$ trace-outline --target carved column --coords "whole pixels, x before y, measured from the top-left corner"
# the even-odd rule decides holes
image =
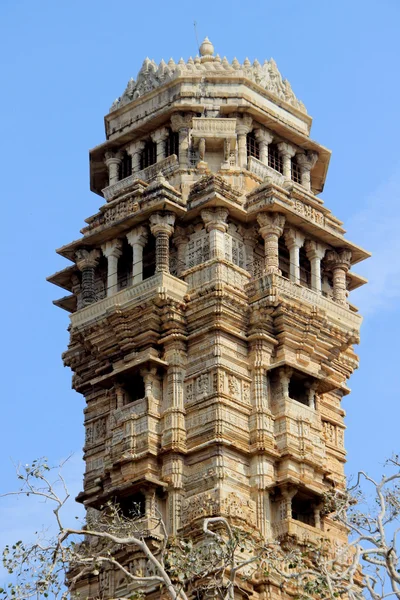
[[[205,225],[206,229],[209,234],[210,252],[210,259],[216,259],[214,258],[225,259],[225,234],[228,228],[226,221],[229,214],[228,210],[224,208],[218,208],[216,209],[205,209],[201,211],[201,216]]]
[[[311,190],[311,177],[310,173],[312,169],[315,165],[318,159],[318,152],[308,152],[306,153],[299,153],[296,157],[297,163],[300,167],[301,171],[301,185],[305,187],[307,190]]]
[[[156,272],[164,272],[169,273],[169,240],[174,231],[175,215],[172,213],[155,213],[150,216],[150,228],[152,233],[156,239]]]
[[[251,130],[253,121],[251,117],[245,114],[243,117],[237,119],[236,131],[237,135],[238,149],[238,160],[240,168],[247,168],[247,141],[246,136]]]
[[[158,130],[157,130],[151,134],[152,141],[156,143],[157,147],[157,162],[162,160],[166,157],[165,146],[165,141],[167,138],[169,133],[167,128],[164,127]]]
[[[292,498],[297,494],[297,489],[292,487],[287,487],[282,489],[282,493],[284,506],[283,508],[282,515],[283,519],[287,520],[292,518]]]
[[[189,165],[188,157],[189,145],[189,133],[192,126],[192,113],[187,113],[183,115],[177,114],[173,114],[171,117],[171,126],[173,131],[179,133],[179,161],[181,169],[187,169]]]
[[[107,259],[108,266],[107,267],[107,297],[108,297],[114,294],[118,291],[118,260],[122,253],[122,242],[119,240],[113,240],[105,243],[102,247],[102,251],[104,255]]]
[[[104,161],[108,169],[109,175],[109,185],[113,185],[115,183],[119,180],[119,167],[121,163],[121,157],[120,153],[116,153],[109,151],[105,153],[105,157]]]
[[[145,141],[140,140],[135,142],[131,144],[129,148],[129,152],[132,157],[132,173],[134,174],[140,172],[141,162],[141,154],[145,146]]]
[[[350,267],[351,257],[351,251],[347,250],[342,250],[338,252],[332,251],[327,252],[327,261],[333,275],[333,300],[340,304],[347,305],[347,295],[346,276]]]
[[[291,179],[291,158],[295,156],[296,152],[296,148],[289,144],[285,142],[280,142],[277,146],[278,150],[282,156],[283,166],[283,174],[286,179]]]
[[[305,245],[307,256],[310,261],[311,267],[311,288],[321,293],[322,286],[321,271],[321,260],[325,257],[326,247],[319,243],[314,241],[307,241]]]
[[[239,232],[242,236],[245,248],[245,253],[246,261],[245,266],[246,270],[254,276],[254,249],[257,243],[257,235],[256,228],[254,227],[247,228],[243,226],[239,227]]]
[[[181,277],[182,273],[186,268],[186,250],[189,238],[186,234],[184,229],[180,227],[176,227],[173,241],[177,249],[177,276]]]
[[[260,233],[264,239],[265,249],[265,267],[264,272],[267,274],[275,273],[280,274],[279,265],[279,237],[282,235],[285,222],[285,216],[278,213],[262,213],[257,216],[257,220],[260,226]]]
[[[124,390],[121,384],[118,382],[115,386],[116,400],[116,408],[119,409],[123,407],[124,403]]]
[[[75,255],[77,267],[78,267],[82,274],[81,295],[83,307],[88,305],[96,301],[95,282],[95,269],[98,264],[100,256],[100,251],[96,249],[89,251],[85,249],[82,249],[77,251]]]
[[[289,387],[290,381],[293,371],[294,370],[289,367],[283,367],[279,369],[279,377],[281,386],[282,396],[284,400],[286,400],[290,398],[289,393]]]
[[[143,226],[138,226],[132,230],[126,235],[128,243],[132,246],[133,252],[132,277],[132,284],[140,283],[143,279],[143,249],[147,241],[147,235],[148,237],[147,229]]]
[[[300,231],[290,228],[284,231],[285,242],[290,254],[290,279],[298,284],[300,281],[300,267],[299,252],[301,247],[303,246],[305,237]]]
[[[317,408],[316,407],[316,392],[318,385],[317,381],[312,383],[308,383],[305,387],[307,388],[308,392],[308,406],[313,409]]]
[[[153,399],[154,395],[153,390],[154,385],[157,379],[157,368],[145,368],[140,370],[140,374],[143,378],[145,391],[145,397],[148,399]]]
[[[265,129],[259,128],[254,131],[257,142],[258,140],[260,155],[260,161],[268,166],[268,146],[272,143],[274,135],[269,131]]]

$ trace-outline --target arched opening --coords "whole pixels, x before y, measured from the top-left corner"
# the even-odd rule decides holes
[[[141,153],[140,160],[140,170],[144,169],[153,164],[157,163],[157,144],[151,140],[145,141],[145,145]]]
[[[278,247],[279,259],[279,268],[281,272],[282,276],[289,279],[290,275],[290,254],[288,249],[286,246],[283,234],[279,239]]]
[[[169,132],[168,136],[165,141],[165,157],[170,157],[168,156],[176,155],[179,159],[179,134],[178,132],[174,132],[170,129]]]
[[[254,131],[251,132],[246,135],[247,151],[247,156],[249,157],[251,156],[259,160],[260,156],[259,144],[255,136]]]
[[[276,144],[270,144],[268,147],[268,165],[273,169],[279,172],[279,173],[283,173],[283,164],[282,157],[281,157]]]
[[[300,274],[300,284],[306,287],[311,288],[311,264],[307,256],[304,246],[300,248],[299,254]]]
[[[121,180],[131,175],[132,173],[132,156],[125,151],[124,151],[122,155],[122,159],[119,165],[119,180]]]

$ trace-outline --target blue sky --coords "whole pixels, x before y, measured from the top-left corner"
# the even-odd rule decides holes
[[[349,474],[362,467],[376,474],[385,458],[398,448],[400,369],[398,365],[400,274],[400,196],[398,42],[399,0],[334,0],[253,1],[149,2],[90,0],[1,0],[0,5],[1,144],[0,159],[2,174],[2,227],[1,246],[3,292],[1,296],[3,322],[2,433],[0,440],[1,493],[15,487],[11,458],[25,462],[44,455],[55,462],[75,451],[76,455],[67,471],[72,491],[79,492],[82,476],[79,455],[83,442],[83,399],[71,389],[71,373],[62,366],[61,354],[67,347],[68,314],[50,304],[63,293],[45,281],[46,276],[68,265],[53,249],[78,237],[84,219],[96,211],[102,200],[89,191],[88,150],[104,140],[103,117],[114,99],[122,93],[130,76],[135,77],[146,55],[156,60],[194,56],[197,52],[193,23],[196,19],[199,39],[208,34],[220,56],[263,60],[272,56],[313,118],[312,137],[334,151],[322,200],[344,222],[350,239],[372,251],[374,257],[356,270],[370,279],[370,284],[352,296],[365,317],[360,347],[361,366],[349,383],[353,393],[343,401],[348,414],[346,440]],[[43,506],[21,510],[16,502],[0,504],[0,522],[6,523],[3,538],[16,537],[43,513]]]

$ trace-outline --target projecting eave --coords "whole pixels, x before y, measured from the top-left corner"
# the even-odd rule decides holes
[[[75,265],[71,266],[65,268],[46,278],[47,281],[64,289],[71,292],[73,291],[72,282],[72,277],[79,271]]]

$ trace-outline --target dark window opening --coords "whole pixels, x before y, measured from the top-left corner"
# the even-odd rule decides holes
[[[311,264],[307,256],[304,246],[300,248],[299,254],[300,272],[300,284],[306,287],[311,288]]]
[[[119,509],[121,515],[126,518],[136,518],[145,516],[145,495],[141,493],[137,493],[130,496],[123,497],[117,498],[115,502]]]
[[[179,133],[177,132],[173,132],[171,129],[167,138],[165,141],[165,156],[168,157],[172,155],[176,155],[179,159]]]
[[[270,144],[268,147],[268,165],[275,170],[281,173],[283,173],[283,163],[282,158],[279,153],[277,146],[274,144]]]
[[[300,166],[299,166],[295,157],[294,157],[292,158],[291,159],[291,179],[296,183],[301,184],[301,173]]]
[[[122,159],[119,165],[119,180],[121,180],[131,175],[132,173],[132,156],[125,151],[124,150],[122,157]]]
[[[132,281],[133,254],[132,246],[129,245],[126,239],[123,240],[122,254],[118,260],[118,290],[122,290],[131,285]]]
[[[258,140],[257,142],[254,132],[252,131],[252,132],[248,133],[246,137],[247,147],[247,157],[252,156],[259,160],[260,157],[260,153]]]
[[[279,237],[279,244],[278,248],[279,256],[279,268],[281,272],[282,276],[289,279],[290,275],[290,254],[288,249],[285,243],[284,236]]]
[[[141,399],[145,397],[145,388],[143,379],[141,375],[138,373],[126,377],[123,382],[124,398],[124,405],[127,405],[131,403]]]
[[[140,169],[144,169],[153,164],[157,163],[157,144],[152,141],[147,141],[142,151],[140,159]]]
[[[314,504],[311,499],[298,494],[296,494],[292,499],[292,519],[296,520],[311,526],[315,527]]]
[[[148,240],[143,250],[143,280],[153,276],[155,273],[155,262],[156,258],[155,245],[155,238],[151,235]]]
[[[293,373],[290,380],[289,385],[289,397],[294,400],[305,405],[309,406],[309,389],[307,385],[307,378],[297,373]]]

